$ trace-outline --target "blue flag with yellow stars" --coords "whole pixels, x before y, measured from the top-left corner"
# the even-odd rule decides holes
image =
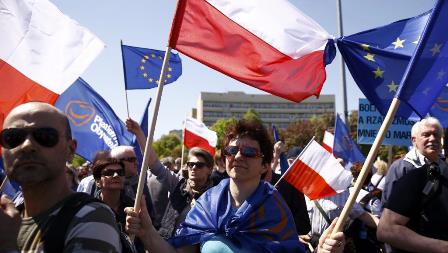
[[[376,106],[380,113],[385,116],[393,98],[398,90],[400,82],[418,43],[419,39],[428,20],[430,12],[408,19],[395,22],[391,24],[352,35],[343,37],[337,40],[337,44],[347,66],[359,88],[370,102]],[[409,115],[413,110],[402,103],[396,115]]]
[[[365,159],[364,155],[360,151],[358,147],[354,141],[351,137],[347,127],[338,114],[337,114],[335,126],[334,138],[333,149],[333,154],[337,157],[343,159],[345,163],[349,163],[349,162],[353,164],[357,162],[363,162]]]
[[[126,90],[139,89],[149,89],[157,87],[164,58],[165,51],[122,45],[122,52],[123,64],[125,79],[125,84]],[[171,83],[177,80],[182,73],[182,63],[179,54],[171,53],[167,72],[165,78],[165,84]]]
[[[444,128],[448,128],[448,87],[446,86],[445,86],[442,91],[437,98],[436,102],[434,104],[431,108],[429,114],[434,117],[435,117],[439,120],[443,127]]]

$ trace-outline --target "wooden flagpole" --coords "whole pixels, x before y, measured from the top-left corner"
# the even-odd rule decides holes
[[[367,176],[368,172],[371,168],[376,157],[380,146],[385,136],[387,131],[391,124],[393,120],[400,103],[399,99],[395,97],[392,101],[391,105],[383,122],[376,137],[367,157],[364,163],[361,171],[355,183],[354,190],[350,195],[333,230],[332,234],[342,231],[345,222],[351,210],[356,199]]]
[[[149,158],[148,151],[152,144],[155,127],[159,110],[161,97],[165,81],[166,74],[168,67],[169,60],[171,52],[171,48],[167,47],[159,79],[157,94],[154,107],[153,116],[151,122],[150,129],[149,129],[144,152],[143,161],[141,167],[138,185],[134,206],[134,210],[140,210],[140,201],[142,196],[143,190],[143,186],[144,186],[147,173],[146,170],[148,167]]]

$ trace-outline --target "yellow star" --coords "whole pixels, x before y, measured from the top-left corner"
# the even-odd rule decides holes
[[[160,56],[158,56],[159,59],[164,59]]]
[[[361,44],[361,47],[364,49],[362,50],[368,51],[369,49],[369,45],[367,44],[363,44],[365,43]]]
[[[153,82],[153,78],[149,78],[148,80],[149,82]]]
[[[405,41],[406,40],[401,40],[399,39],[401,38],[397,37],[396,41],[392,43],[394,45],[394,49],[401,48],[405,47],[403,45],[403,44]]]
[[[446,73],[443,69],[441,70],[437,73],[437,80],[442,80],[443,76],[444,77]]]
[[[141,60],[142,64],[143,64],[147,61],[144,59]]]
[[[375,54],[366,53],[368,54],[363,57],[367,59],[367,60],[375,62],[375,58],[374,60]]]
[[[143,77],[147,78],[145,77],[147,77],[147,73],[143,73]]]
[[[151,57],[154,58],[157,56],[155,54],[151,54]]]
[[[149,56],[148,55],[144,55],[145,60],[146,59],[149,59]]]
[[[168,71],[170,71],[171,73],[172,69],[171,66],[170,68],[169,66]]]
[[[156,82],[158,86],[160,84],[160,80],[158,80]]]
[[[167,74],[167,76],[166,74],[167,78],[171,78],[171,74]]]
[[[387,85],[389,89],[389,92],[395,91],[396,93],[398,86],[398,84],[397,86],[393,80],[389,85]]]
[[[378,66],[377,69],[375,71],[371,71],[375,74],[375,79],[379,77],[382,78],[383,78],[383,73],[386,71],[381,70]]]
[[[144,70],[145,68],[142,64],[140,67],[140,70]]]
[[[432,52],[432,56],[434,56],[439,53],[440,53],[440,51],[442,44],[437,44],[437,43],[429,50]]]

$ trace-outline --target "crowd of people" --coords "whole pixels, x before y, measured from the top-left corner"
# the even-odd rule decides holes
[[[273,143],[266,129],[260,122],[240,120],[228,128],[220,151],[214,156],[199,147],[190,149],[184,166],[181,158],[164,157],[160,159],[152,149],[148,150],[148,171],[142,199],[136,199],[139,174],[139,165],[133,146],[119,146],[109,150],[99,150],[92,161],[75,169],[70,163],[76,151],[77,142],[72,138],[69,122],[63,113],[49,104],[38,102],[28,102],[15,108],[5,119],[0,139],[7,177],[21,186],[21,193],[13,201],[4,195],[0,199],[0,252],[319,252],[448,252],[447,216],[448,208],[447,189],[448,170],[442,152],[443,129],[438,120],[430,117],[417,122],[411,130],[413,148],[401,158],[393,162],[388,170],[386,161],[377,160],[364,187],[365,195],[355,203],[343,231],[332,231],[348,198],[350,189],[332,196],[312,201],[287,182],[280,179],[278,160],[281,152],[287,153],[290,164],[299,154],[299,148],[294,148],[286,152],[283,142]],[[142,151],[146,144],[146,137],[136,122],[129,118],[126,122],[127,130],[134,134]],[[359,172],[360,164],[354,164],[351,169],[355,179]],[[134,210],[135,201],[140,201],[141,210]]]

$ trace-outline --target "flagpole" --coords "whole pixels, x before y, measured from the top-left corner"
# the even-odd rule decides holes
[[[0,193],[2,193],[6,184],[7,180],[8,180],[8,176],[6,174],[0,186]]]
[[[125,62],[123,54],[123,44],[121,39],[120,41],[120,45],[122,56],[123,73],[124,75],[125,91],[126,106],[127,112],[127,117],[130,118],[129,112],[128,99],[127,86],[127,82],[125,66]]]
[[[276,183],[274,186],[274,187],[278,187],[277,186],[279,183],[290,170],[296,162],[302,155],[312,142],[313,140],[314,142],[315,137],[314,135],[310,141],[309,141],[305,147],[295,159],[293,162],[285,172],[285,173],[282,174],[280,178]]]
[[[333,230],[332,234],[342,231],[343,226],[348,216],[359,193],[366,178],[369,173],[368,173],[371,168],[377,154],[380,146],[385,136],[387,131],[391,124],[393,120],[400,103],[399,99],[395,97],[392,101],[391,105],[383,122],[376,137],[372,146],[364,163],[361,171],[355,183],[353,192],[351,192],[349,197]]]
[[[347,103],[347,97],[346,78],[345,65],[344,61],[342,57],[340,57],[341,63],[341,73],[342,89],[343,109],[344,115],[344,119],[345,123],[349,126],[348,116]],[[337,0],[337,9],[338,23],[339,37],[343,37],[343,28],[342,11],[342,7],[341,0]]]
[[[181,151],[182,149],[181,158],[181,171],[182,171],[184,163],[184,155],[185,147],[184,142],[185,136],[186,120],[185,118],[184,125],[182,132],[182,147]],[[182,172],[181,173],[182,175]]]
[[[166,74],[168,67],[169,60],[171,52],[171,48],[167,47],[159,79],[157,94],[154,107],[153,116],[151,122],[150,128],[148,132],[141,169],[135,201],[134,206],[134,210],[140,210],[140,200],[142,196],[143,191],[143,187],[145,183],[146,175],[147,174],[146,169],[148,168],[149,158],[148,151],[152,144],[155,127],[159,110],[161,97],[165,81]]]

